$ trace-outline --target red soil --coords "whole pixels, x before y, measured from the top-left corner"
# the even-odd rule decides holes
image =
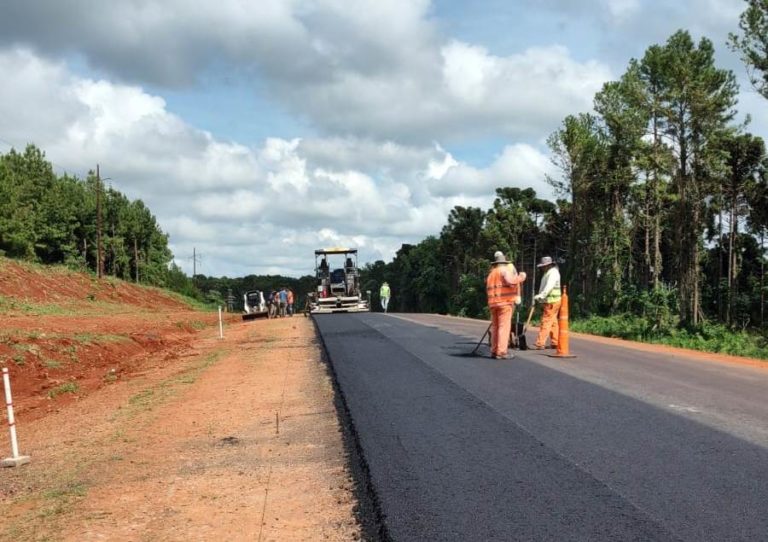
[[[27,420],[38,418],[113,382],[142,372],[148,364],[155,366],[183,356],[193,335],[200,329],[216,325],[217,314],[195,310],[181,300],[159,289],[145,287],[110,278],[101,279],[60,268],[34,266],[0,258],[0,366],[8,366],[11,377],[15,410]]]

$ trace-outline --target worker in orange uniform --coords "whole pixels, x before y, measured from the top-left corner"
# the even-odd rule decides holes
[[[494,359],[509,359],[513,356],[508,355],[508,350],[511,327],[511,321],[517,299],[520,294],[520,284],[526,280],[526,273],[513,274],[504,254],[498,250],[494,255],[494,262],[486,280],[487,299],[491,314],[491,354]]]
[[[557,348],[559,333],[558,321],[557,320],[561,304],[562,292],[561,294],[560,274],[558,269],[550,256],[544,256],[536,267],[541,268],[546,272],[542,277],[539,292],[534,298],[536,302],[543,303],[543,308],[542,321],[535,345],[536,349],[540,350],[545,348],[547,339],[549,336],[551,348]]]

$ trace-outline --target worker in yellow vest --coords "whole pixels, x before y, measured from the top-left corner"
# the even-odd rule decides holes
[[[538,336],[535,344],[535,348],[540,350],[545,348],[547,339],[549,336],[551,348],[557,348],[559,333],[558,321],[557,320],[561,304],[561,279],[559,271],[551,257],[545,255],[537,266],[545,271],[542,277],[539,292],[534,298],[534,301],[543,304],[543,311],[541,324]]]
[[[516,302],[520,294],[520,284],[526,280],[526,273],[513,274],[508,266],[510,264],[502,252],[498,251],[494,255],[494,259],[491,270],[486,279],[487,302],[491,313],[491,354],[494,359],[509,359],[513,357],[508,352],[512,316]]]
[[[379,291],[381,305],[385,313],[387,312],[388,306],[389,301],[391,296],[391,291],[389,285],[385,280],[380,288],[380,293]]]

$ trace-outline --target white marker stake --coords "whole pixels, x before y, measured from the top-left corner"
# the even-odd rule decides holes
[[[10,467],[19,466],[30,462],[30,456],[19,456],[14,416],[8,367],[2,369],[3,375],[4,387],[7,409],[12,451],[12,457],[4,459],[0,464],[3,467]]]
[[[220,339],[224,339],[223,332],[222,311],[222,307],[220,305],[218,308],[219,321]]]

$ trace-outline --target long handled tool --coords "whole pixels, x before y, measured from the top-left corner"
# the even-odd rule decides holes
[[[527,339],[525,334],[526,326],[521,327],[519,320],[519,312],[517,312],[516,317],[515,332],[517,336],[517,346],[519,350],[523,351],[528,349],[527,343]]]
[[[532,305],[529,312],[528,318],[527,320],[523,331],[525,332],[529,326],[531,322],[532,318],[535,308],[535,304],[532,304]]]
[[[490,332],[492,324],[489,324],[489,325],[485,332],[471,353],[471,354],[475,354],[483,342],[485,338]]]

